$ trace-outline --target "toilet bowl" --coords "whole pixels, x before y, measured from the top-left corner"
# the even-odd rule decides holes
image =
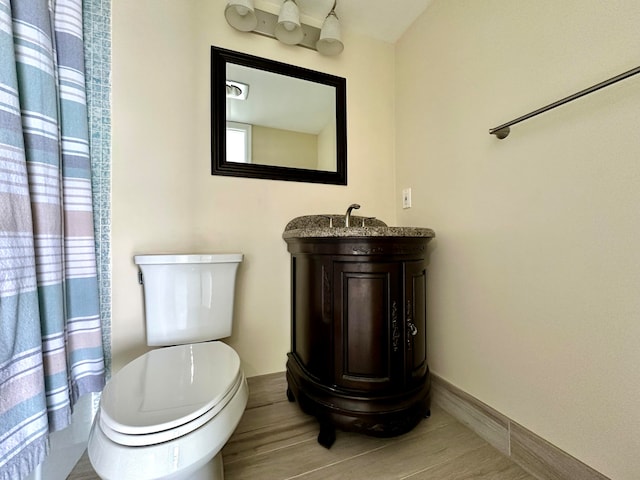
[[[247,404],[248,388],[237,353],[229,346],[216,339],[231,332],[235,273],[242,255],[220,255],[140,256],[135,258],[144,275],[147,343],[151,345],[170,345],[172,339],[179,339],[178,344],[149,351],[126,365],[109,380],[102,393],[99,410],[91,428],[88,445],[89,460],[100,478],[108,480],[138,479],[143,480],[162,479],[219,480],[224,478],[221,450],[239,423]]]
[[[201,479],[223,478],[220,451],[236,427],[246,407],[248,392],[246,380],[240,368],[240,361],[235,351],[221,341],[183,345],[151,351],[128,364],[110,380],[103,393],[99,410],[91,430],[88,452],[96,473],[103,479]]]

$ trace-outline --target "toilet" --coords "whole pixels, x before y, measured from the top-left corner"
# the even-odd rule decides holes
[[[231,335],[236,272],[243,258],[242,254],[214,254],[210,255],[141,255],[133,257],[141,272],[144,296],[147,344],[158,348],[142,355],[125,366],[106,383],[89,437],[88,454],[93,468],[102,479],[166,479],[223,480],[222,449],[240,421],[247,403],[248,389],[238,355],[231,347],[217,340]]]

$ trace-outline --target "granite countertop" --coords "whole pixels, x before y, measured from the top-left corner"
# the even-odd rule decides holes
[[[434,231],[428,228],[414,227],[316,227],[314,228],[303,228],[285,231],[283,234],[284,239],[290,238],[351,237],[420,237],[431,238],[435,237]]]
[[[283,234],[283,239],[294,238],[317,238],[348,237],[418,237],[431,238],[435,237],[435,233],[431,228],[415,227],[389,227],[382,221],[371,217],[351,216],[351,227],[344,227],[344,215],[326,214],[328,215],[312,215],[297,217],[288,223]]]

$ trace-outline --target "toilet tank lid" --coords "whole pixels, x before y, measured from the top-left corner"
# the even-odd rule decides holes
[[[243,254],[239,253],[228,253],[226,254],[158,254],[138,255],[134,256],[134,261],[136,265],[152,264],[158,265],[169,264],[186,264],[231,263],[240,263],[243,259]]]

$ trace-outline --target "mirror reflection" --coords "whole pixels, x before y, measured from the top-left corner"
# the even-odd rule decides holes
[[[212,174],[346,185],[346,81],[342,78],[233,51],[212,47]]]
[[[230,63],[226,66],[227,92],[226,100],[227,144],[227,161],[336,172],[336,115],[334,87]]]

